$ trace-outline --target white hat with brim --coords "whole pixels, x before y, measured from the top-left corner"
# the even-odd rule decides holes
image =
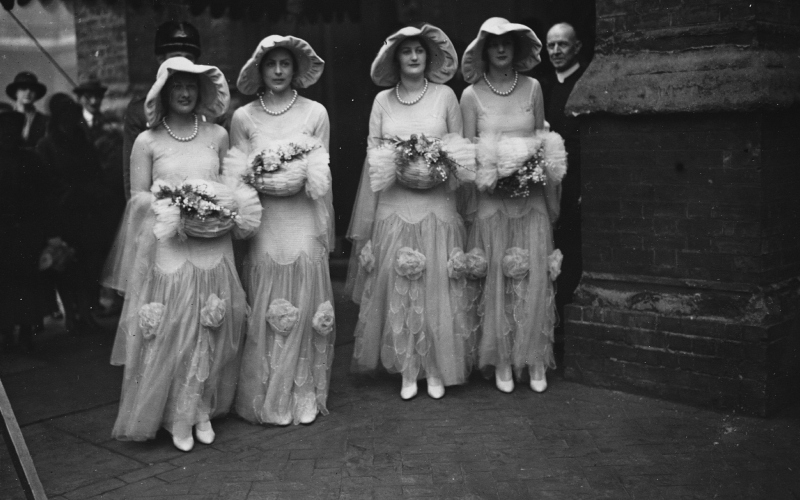
[[[486,70],[483,58],[483,51],[486,38],[490,35],[502,35],[510,33],[514,35],[518,42],[515,47],[514,59],[512,64],[514,69],[522,72],[530,70],[541,62],[540,55],[542,43],[531,29],[524,25],[510,22],[503,18],[495,17],[487,20],[482,24],[477,38],[470,43],[464,54],[461,68],[465,81],[471,84],[479,80]]]
[[[256,94],[259,90],[265,86],[263,80],[260,69],[261,60],[271,50],[278,48],[288,49],[294,56],[297,64],[291,84],[293,88],[306,88],[317,82],[323,73],[325,62],[320,58],[306,41],[292,36],[270,35],[262,40],[257,47],[252,56],[241,69],[237,82],[237,90],[242,93],[248,95]]]
[[[442,30],[427,23],[420,28],[410,27],[403,28],[387,38],[371,66],[371,78],[377,86],[390,87],[398,83],[400,79],[399,69],[395,61],[395,52],[398,46],[407,38],[416,37],[423,39],[427,52],[428,61],[425,76],[430,81],[436,83],[447,83],[455,74],[458,67],[458,57],[451,41]]]
[[[156,80],[147,95],[144,106],[147,123],[152,127],[159,123],[166,113],[163,107],[160,94],[169,77],[176,73],[186,73],[198,75],[199,85],[198,101],[194,111],[209,119],[213,119],[225,113],[229,106],[230,96],[228,85],[222,72],[214,66],[198,65],[183,57],[174,57],[166,60],[159,68]]]

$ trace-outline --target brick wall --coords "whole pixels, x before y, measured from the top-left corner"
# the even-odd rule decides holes
[[[766,326],[750,325],[718,317],[701,318],[634,311],[627,308],[599,307],[588,304],[576,304],[567,307],[568,333],[565,340],[565,352],[570,353],[565,376],[591,384],[634,391],[706,406],[728,409],[738,409],[752,414],[769,415],[783,407],[792,397],[792,372],[787,366],[788,354],[797,355],[793,332],[798,326],[789,317]]]
[[[586,117],[586,132],[582,137],[583,160],[593,162],[582,174],[584,181],[584,268],[591,272],[641,274],[678,278],[715,280],[730,282],[767,283],[800,273],[797,232],[788,229],[798,226],[797,180],[796,157],[798,150],[790,137],[800,137],[796,122],[786,114],[741,113],[717,114],[710,113],[661,116]]]
[[[800,27],[800,4],[794,0],[597,0],[597,19],[598,51],[604,53],[635,51],[645,48],[649,50],[678,50],[716,45],[754,46],[768,41],[775,44],[798,47],[797,32]]]
[[[128,88],[128,70],[127,39],[124,7],[119,4],[110,5],[104,2],[95,2],[87,3],[79,0],[74,3],[77,59],[78,59],[78,79],[82,81],[92,76],[99,78],[109,89],[106,102],[113,108],[124,106],[123,98]]]
[[[568,379],[767,416],[789,403],[800,382],[800,213],[799,127],[800,97],[800,3],[795,0],[598,0],[598,54],[571,95],[566,111],[581,115],[584,272],[574,303],[565,309],[565,373]]]

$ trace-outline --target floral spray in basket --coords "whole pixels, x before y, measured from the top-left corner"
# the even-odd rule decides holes
[[[297,138],[291,140],[278,142],[271,147],[255,154],[249,161],[247,167],[242,175],[242,181],[263,194],[274,196],[292,196],[299,193],[305,184],[307,194],[313,199],[317,199],[326,193],[330,186],[329,156],[320,143],[302,138]]]
[[[368,149],[369,170],[371,189],[376,192],[386,189],[396,181],[409,188],[423,190],[430,189],[448,180],[451,188],[455,188],[460,183],[475,179],[475,152],[474,145],[457,134],[448,134],[442,139],[413,134],[406,141],[396,136],[382,138],[380,147]]]
[[[556,185],[560,183],[567,171],[566,156],[563,139],[555,132],[538,132],[529,137],[512,137],[493,135],[482,136],[478,143],[478,159],[479,167],[475,185],[482,191],[496,192],[504,196],[514,198],[530,196],[534,187],[552,182]]]
[[[239,218],[237,207],[230,189],[223,184],[206,180],[187,180],[177,185],[173,185],[157,179],[150,190],[155,196],[153,207],[156,217],[154,233],[160,239],[177,235],[184,240],[188,236],[207,238],[218,237],[230,231]]]

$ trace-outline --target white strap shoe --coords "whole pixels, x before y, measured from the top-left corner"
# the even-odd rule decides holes
[[[542,378],[544,379],[538,380],[530,379],[530,385],[531,389],[535,392],[540,393],[544,392],[548,386],[546,378]]]
[[[445,389],[440,379],[432,377],[427,379],[427,391],[429,396],[434,399],[441,399],[445,394]]]
[[[403,380],[400,395],[403,400],[409,400],[413,398],[418,394],[417,380],[407,382],[404,378]]]
[[[173,443],[175,447],[181,451],[188,452],[192,450],[194,445],[194,439],[190,436],[186,438],[179,438],[173,435]]]
[[[215,433],[211,425],[210,420],[206,422],[200,423],[195,426],[195,434],[198,441],[204,444],[209,445],[213,443],[215,439]]]

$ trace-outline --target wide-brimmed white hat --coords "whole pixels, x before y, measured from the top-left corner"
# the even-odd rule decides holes
[[[237,82],[237,90],[247,95],[255,94],[264,84],[260,69],[261,60],[271,49],[282,48],[289,50],[294,56],[297,63],[291,84],[293,88],[306,88],[317,82],[323,73],[325,62],[320,58],[306,41],[292,36],[270,35],[261,41],[250,58],[241,69]]]
[[[405,27],[388,37],[379,51],[371,67],[371,78],[376,85],[387,87],[397,84],[400,80],[399,69],[395,62],[395,52],[398,46],[406,39],[412,37],[419,37],[424,39],[427,52],[427,66],[425,72],[425,77],[435,83],[444,83],[450,80],[456,73],[458,66],[458,57],[451,41],[441,29],[425,23],[421,28]]]
[[[150,127],[157,125],[165,114],[160,95],[162,89],[171,75],[182,72],[199,75],[199,86],[198,101],[195,108],[195,112],[204,116],[209,119],[213,119],[225,113],[229,105],[230,97],[228,85],[223,74],[216,66],[198,65],[183,57],[173,57],[164,61],[159,68],[156,80],[147,95],[144,106],[146,119]]]
[[[540,55],[542,43],[531,29],[524,25],[510,22],[504,18],[494,17],[485,21],[480,28],[477,38],[470,43],[464,54],[461,68],[465,81],[471,84],[479,80],[486,70],[482,55],[486,38],[490,35],[503,35],[509,33],[513,34],[518,41],[512,64],[514,69],[518,71],[528,71],[541,62]]]

